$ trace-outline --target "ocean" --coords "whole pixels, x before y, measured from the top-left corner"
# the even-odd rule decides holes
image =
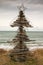
[[[27,44],[27,47],[32,48],[30,49],[38,47],[36,48],[43,48],[43,31],[28,31],[30,32],[26,32],[28,36],[30,39],[31,40],[36,40],[34,41],[29,42],[25,43]],[[9,49],[14,47],[9,43],[6,42],[10,40],[11,40],[16,36],[17,32],[13,31],[0,31],[0,48],[2,48]]]

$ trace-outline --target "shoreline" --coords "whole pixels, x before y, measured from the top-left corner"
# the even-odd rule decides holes
[[[43,45],[33,44],[27,44],[27,49],[28,47],[30,51],[33,51],[37,49],[43,49]],[[8,51],[14,48],[14,45],[6,44],[0,44],[0,49],[4,49]]]

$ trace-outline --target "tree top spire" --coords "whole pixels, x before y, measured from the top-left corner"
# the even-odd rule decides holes
[[[18,9],[21,11],[23,11],[27,8],[23,5],[23,3],[19,6],[18,5]]]

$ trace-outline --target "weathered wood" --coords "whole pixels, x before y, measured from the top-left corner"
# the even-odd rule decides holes
[[[17,61],[26,61],[28,52],[30,52],[28,48],[27,47],[24,42],[30,41],[30,40],[26,34],[26,31],[24,30],[24,26],[27,27],[32,27],[26,19],[24,14],[22,10],[19,12],[18,20],[17,18],[16,22],[15,20],[11,26],[12,27],[18,26],[19,28],[19,30],[17,31],[19,31],[15,37],[16,38],[12,40],[15,44],[15,42],[19,42],[18,43],[12,51],[11,50],[10,56],[11,58]]]

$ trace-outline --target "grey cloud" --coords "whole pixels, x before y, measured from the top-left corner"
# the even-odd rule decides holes
[[[32,0],[28,1],[28,3],[33,4],[43,4],[43,0]]]
[[[42,10],[43,12],[43,0],[0,0],[0,8],[8,10],[16,10],[17,9],[17,5],[18,7],[21,3],[21,1],[25,2],[23,3],[24,5],[27,9],[28,10],[34,11],[37,10],[41,11]]]
[[[10,4],[3,4],[5,5],[0,5],[0,9],[8,11],[13,11],[17,10],[17,7],[9,5]]]
[[[9,2],[7,1],[14,2],[21,2],[31,4],[43,4],[43,0],[0,0],[0,2],[7,2],[5,1]]]

